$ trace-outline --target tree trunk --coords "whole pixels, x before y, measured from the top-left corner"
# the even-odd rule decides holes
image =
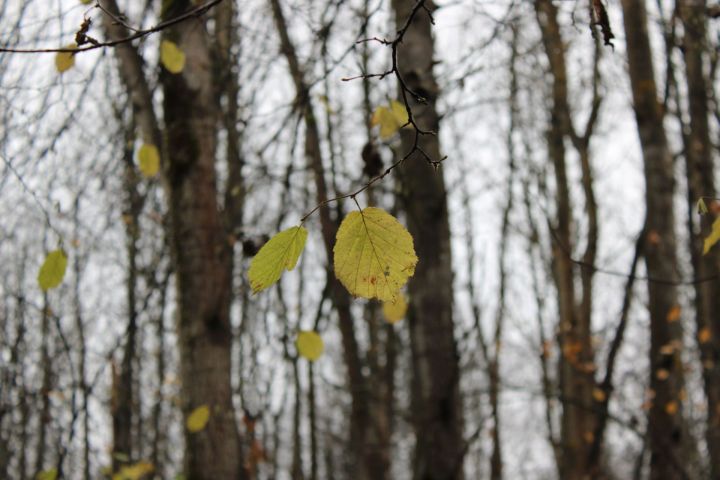
[[[215,164],[216,156],[216,134],[221,118],[212,66],[213,55],[204,17],[198,16],[163,30],[163,38],[174,42],[185,52],[186,60],[182,73],[172,74],[163,68],[160,77],[163,95],[164,138],[160,133],[149,87],[143,72],[143,61],[131,43],[120,44],[115,51],[120,62],[120,73],[133,105],[133,115],[145,142],[152,143],[160,148],[170,220],[170,240],[177,290],[177,329],[180,354],[180,376],[182,384],[183,411],[185,416],[198,406],[207,405],[212,413],[209,422],[203,432],[191,433],[185,430],[185,475],[192,480],[244,478],[242,451],[232,401],[231,378],[231,333],[229,316],[232,290],[232,248],[218,204]],[[164,21],[194,7],[190,0],[175,0],[163,13]],[[119,38],[127,33],[123,27],[106,16],[104,25],[109,37]],[[115,14],[119,13],[115,0],[108,0],[105,7]]]
[[[710,232],[713,219],[710,215],[704,215],[699,222],[695,221],[695,205],[700,197],[716,197],[714,165],[712,153],[712,141],[710,137],[708,100],[708,82],[703,68],[707,50],[706,25],[706,2],[702,0],[677,0],[685,34],[682,52],[684,57],[690,120],[685,151],[688,192],[690,247],[695,278],[716,277],[720,272],[720,249],[716,248],[703,257],[703,240]],[[695,283],[695,300],[697,335],[708,407],[706,434],[712,478],[720,478],[720,362],[720,281]]]
[[[333,304],[337,312],[342,339],[344,357],[349,379],[349,385],[352,401],[350,419],[350,439],[347,469],[350,477],[359,480],[365,479],[380,480],[386,477],[389,466],[383,462],[383,452],[376,448],[375,431],[371,422],[367,379],[363,373],[358,343],[355,335],[350,305],[351,300],[347,291],[330,272],[330,293]],[[321,231],[329,265],[329,271],[332,272],[333,247],[337,230],[339,226],[337,219],[333,220],[328,205],[324,203],[328,198],[328,188],[326,183],[319,132],[309,90],[293,44],[289,36],[287,23],[279,0],[270,0],[277,31],[280,38],[281,51],[288,63],[296,91],[296,99],[302,112],[306,128],[305,137],[305,155],[308,166],[313,174],[320,217]]]
[[[684,474],[683,467],[690,463],[689,452],[694,448],[684,425],[682,410],[683,370],[680,354],[682,335],[677,290],[673,283],[678,279],[673,199],[675,186],[673,172],[673,164],[663,124],[663,114],[658,102],[644,1],[622,0],[622,5],[634,109],[643,156],[646,186],[647,220],[645,259],[648,276],[652,279],[648,283],[651,337],[650,342],[650,387],[653,397],[649,415],[650,479],[655,480],[680,478]]]
[[[591,115],[584,138],[577,138],[572,123],[568,101],[567,70],[564,45],[558,21],[558,8],[549,0],[536,0],[535,8],[552,79],[552,106],[550,114],[550,125],[547,133],[548,153],[555,174],[557,223],[553,228],[553,274],[558,296],[559,323],[557,333],[561,355],[559,359],[559,392],[562,409],[560,438],[562,454],[558,468],[561,479],[584,479],[588,473],[587,456],[589,446],[593,443],[594,418],[592,409],[594,380],[594,354],[591,343],[591,322],[592,272],[587,269],[581,272],[582,293],[578,294],[576,287],[576,273],[572,257],[573,247],[573,206],[567,174],[565,139],[572,139],[580,157],[589,227],[587,249],[583,260],[591,264],[594,260],[597,231],[596,210],[589,165],[588,144],[595,118]],[[598,107],[593,105],[594,116]]]
[[[462,406],[459,389],[460,381],[459,358],[454,334],[453,311],[453,282],[447,200],[442,170],[431,166],[417,149],[405,162],[399,171],[401,186],[401,204],[407,218],[408,228],[413,237],[419,261],[415,273],[409,284],[409,307],[407,316],[410,332],[413,375],[412,402],[412,419],[416,442],[413,463],[413,478],[420,480],[463,479],[463,460],[465,445],[463,434]],[[438,132],[439,122],[435,104],[439,92],[433,73],[434,46],[429,13],[421,10],[414,17],[398,47],[399,72],[409,88],[425,97],[426,103],[417,102],[408,95],[415,120],[421,129]],[[441,159],[439,140],[436,135],[421,135],[418,140],[420,148],[433,160]],[[411,0],[393,0],[392,4],[398,29],[405,24],[415,3]],[[402,131],[402,155],[414,149],[415,132],[406,129]],[[428,0],[424,5],[431,11],[435,6]]]
[[[163,105],[166,139],[166,184],[171,225],[170,243],[175,265],[178,305],[178,329],[183,406],[185,416],[199,406],[207,405],[211,412],[210,422],[202,433],[186,432],[185,473],[191,479],[229,479],[241,476],[242,456],[232,399],[231,378],[231,332],[229,315],[232,289],[232,247],[228,241],[218,203],[215,166],[216,154],[216,134],[220,118],[211,66],[212,52],[204,21],[198,19],[181,23],[163,32],[163,38],[174,42],[185,52],[186,60],[183,72],[174,75],[163,69],[160,78],[163,89]],[[190,0],[176,0],[164,13],[165,20],[192,7]]]

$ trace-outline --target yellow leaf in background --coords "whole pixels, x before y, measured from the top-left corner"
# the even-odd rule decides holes
[[[407,312],[408,306],[406,298],[402,293],[397,293],[395,301],[390,300],[383,302],[382,308],[383,314],[387,322],[393,324],[403,319]]]
[[[311,361],[317,360],[322,354],[324,350],[324,344],[320,335],[313,331],[299,331],[296,341],[296,345],[299,355]]]
[[[698,333],[698,340],[700,344],[704,344],[709,342],[712,338],[712,333],[710,328],[708,327],[703,327]]]
[[[678,305],[674,305],[668,312],[666,318],[667,322],[671,323],[679,320],[681,316],[681,307]]]
[[[112,480],[139,480],[148,474],[153,473],[155,469],[152,463],[145,461],[141,461],[137,463],[129,466],[123,466],[120,471],[112,476]]]
[[[592,392],[592,395],[595,400],[600,403],[605,401],[607,397],[607,396],[604,390],[598,387],[595,387]]]
[[[37,279],[40,287],[43,291],[55,288],[62,283],[66,271],[67,263],[67,257],[64,251],[59,249],[48,253],[39,271]]]
[[[55,58],[55,64],[57,72],[62,73],[68,70],[74,66],[75,62],[75,55],[71,52],[57,52]],[[63,47],[65,49],[76,49],[76,44],[71,44]]]
[[[35,478],[37,480],[56,480],[58,475],[57,470],[54,468],[46,470],[45,470],[38,473]]]
[[[708,213],[709,211],[707,206],[703,198],[700,198],[697,203],[697,210],[698,214],[703,215]]]
[[[160,165],[160,158],[158,150],[155,145],[149,144],[143,144],[138,151],[138,168],[145,177],[153,177],[158,173]]]
[[[254,293],[264,290],[278,281],[284,269],[291,271],[295,266],[304,248],[307,237],[307,231],[304,227],[296,226],[280,232],[270,239],[258,252],[252,260],[248,273],[250,285]]]
[[[182,72],[185,64],[185,54],[174,42],[167,40],[163,40],[161,43],[161,48],[160,59],[163,66],[170,72],[176,74]]]
[[[380,138],[387,139],[391,137],[401,128],[408,123],[409,119],[405,106],[396,100],[392,100],[389,107],[382,106],[378,106],[373,114],[371,121],[372,126],[380,125]]]
[[[186,426],[189,432],[195,433],[204,430],[208,422],[210,415],[210,408],[206,405],[201,405],[192,411],[188,417],[186,421]]]
[[[720,239],[720,217],[717,217],[713,223],[711,233],[704,241],[703,255],[707,254],[710,250]]]
[[[336,276],[352,295],[367,298],[377,298],[382,301],[395,301],[402,287],[414,273],[418,259],[415,253],[412,236],[399,222],[396,218],[379,208],[369,207],[359,212],[355,211],[346,216],[338,229],[334,251],[334,267]]]
[[[93,0],[80,0],[81,3],[86,5],[92,3]]]
[[[677,402],[673,401],[669,402],[665,405],[665,410],[668,415],[675,415],[678,411],[679,407]]]

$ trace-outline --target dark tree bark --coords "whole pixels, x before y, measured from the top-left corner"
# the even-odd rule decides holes
[[[650,479],[654,480],[682,478],[693,446],[684,423],[681,393],[684,385],[683,370],[679,347],[682,343],[682,329],[678,313],[678,293],[674,283],[678,278],[673,198],[675,189],[672,158],[663,124],[663,112],[658,102],[644,1],[622,0],[622,5],[633,103],[643,157],[646,188],[647,220],[644,253],[648,277],[661,281],[649,281],[648,286],[651,333],[650,358],[651,372],[650,387],[654,395],[649,414]]]
[[[703,257],[703,239],[711,232],[712,216],[706,215],[696,220],[696,203],[700,197],[716,198],[714,163],[709,123],[709,110],[708,81],[704,68],[708,50],[706,2],[702,0],[678,0],[677,4],[685,33],[682,51],[685,64],[689,113],[689,130],[685,136],[686,142],[685,149],[688,195],[689,242],[695,278],[717,277],[720,272],[720,249],[716,248]],[[712,478],[720,478],[720,361],[720,281],[695,283],[695,308],[697,335],[708,407],[707,423],[705,433],[708,449]]]
[[[116,47],[122,81],[132,102],[135,121],[145,142],[156,144],[162,153],[163,177],[170,217],[170,243],[177,288],[177,331],[179,339],[183,408],[185,414],[204,404],[212,410],[209,424],[200,434],[185,432],[185,476],[194,479],[244,478],[243,459],[232,400],[231,379],[231,333],[229,316],[232,290],[232,248],[218,204],[218,191],[215,167],[217,151],[216,133],[221,119],[212,61],[212,47],[203,16],[199,16],[163,30],[163,38],[174,42],[185,52],[186,60],[183,72],[174,75],[163,69],[160,76],[163,98],[164,136],[152,107],[152,98],[138,52],[129,42]],[[163,20],[171,18],[194,7],[190,0],[175,0],[163,13]],[[119,38],[128,32],[107,16],[104,26],[110,38]],[[115,14],[119,13],[115,0],[108,0],[105,7]]]
[[[412,420],[416,442],[413,463],[413,478],[420,480],[463,479],[463,458],[465,449],[462,408],[459,388],[460,380],[459,358],[454,333],[453,310],[453,279],[446,191],[442,169],[433,168],[419,150],[415,150],[399,169],[401,207],[406,214],[408,229],[413,237],[419,261],[414,275],[409,283],[409,307],[407,316],[410,332],[413,377],[412,384]],[[429,13],[421,9],[414,17],[398,47],[399,72],[409,89],[425,97],[425,103],[418,102],[412,95],[408,95],[415,120],[420,129],[438,131],[439,121],[435,103],[440,92],[433,75],[434,44]],[[406,23],[416,2],[409,0],[393,0],[392,5],[398,30]],[[437,135],[420,135],[418,146],[433,160],[442,158]],[[416,133],[408,129],[401,132],[402,144],[401,156],[413,150]],[[429,10],[435,9],[431,1],[424,3]]]

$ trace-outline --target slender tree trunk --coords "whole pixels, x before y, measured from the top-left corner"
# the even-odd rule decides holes
[[[345,361],[349,379],[349,386],[352,398],[350,421],[350,442],[347,469],[351,478],[359,480],[366,479],[380,480],[384,478],[389,467],[383,463],[381,450],[372,447],[377,444],[371,422],[367,379],[362,371],[362,366],[350,308],[350,296],[338,280],[331,273],[330,288],[333,304],[338,314]],[[280,38],[281,51],[288,63],[296,91],[296,98],[303,115],[306,128],[305,137],[305,153],[308,166],[314,177],[317,203],[322,204],[319,211],[322,236],[331,272],[332,266],[334,238],[339,225],[337,219],[332,219],[329,207],[323,203],[328,198],[328,188],[326,183],[319,132],[309,90],[293,44],[288,33],[287,23],[279,0],[270,0],[277,31]]]
[[[433,168],[419,151],[415,151],[406,161],[398,174],[401,184],[401,206],[407,217],[408,228],[413,237],[419,261],[415,273],[409,284],[409,308],[407,317],[410,331],[413,377],[412,400],[412,419],[416,442],[413,463],[413,478],[420,480],[463,479],[463,458],[465,449],[460,383],[459,358],[454,334],[453,311],[453,282],[447,200],[442,169]],[[433,74],[434,46],[429,12],[420,10],[413,18],[398,49],[399,72],[411,90],[422,95],[427,100],[424,104],[411,99],[410,104],[418,126],[425,130],[439,131],[439,120],[435,105],[439,91]],[[411,0],[394,0],[392,4],[398,29],[405,24],[415,3]],[[436,135],[420,135],[419,147],[435,161],[441,158],[439,141]],[[401,155],[413,149],[415,132],[403,130]],[[425,5],[431,11],[435,7],[429,0]]]
[[[113,428],[113,454],[113,471],[117,472],[123,463],[123,456],[131,461],[134,459],[132,427],[134,414],[133,405],[135,386],[134,366],[137,329],[137,284],[138,272],[137,266],[139,231],[139,218],[142,207],[142,200],[137,189],[138,180],[133,158],[133,146],[134,129],[131,124],[126,133],[124,156],[124,167],[125,171],[124,186],[126,198],[124,212],[127,261],[128,260],[126,286],[127,322],[125,345],[117,382],[114,386],[113,399],[115,400],[112,414]]]
[[[582,136],[578,135],[573,126],[568,98],[567,69],[564,44],[558,20],[558,7],[550,0],[536,0],[535,8],[552,79],[552,106],[547,136],[549,156],[555,173],[557,221],[553,234],[553,272],[558,295],[559,322],[558,329],[558,342],[561,352],[559,363],[559,393],[562,406],[560,476],[564,479],[581,479],[589,475],[599,475],[599,465],[588,465],[588,452],[594,441],[595,416],[593,410],[593,397],[595,364],[591,338],[593,269],[587,266],[577,271],[573,259],[573,206],[567,174],[566,140],[570,140],[579,156],[588,228],[586,248],[582,260],[587,265],[593,265],[596,256],[598,233],[597,211],[590,160],[589,145],[601,102],[598,91],[599,77],[598,64],[600,47],[596,38],[593,72],[593,94],[591,111]]]
[[[695,219],[695,205],[700,197],[716,197],[716,191],[712,141],[710,137],[708,83],[704,68],[707,51],[706,2],[702,0],[678,0],[678,6],[685,33],[682,51],[685,62],[690,121],[685,152],[688,189],[688,198],[690,245],[695,278],[716,277],[720,272],[720,251],[716,247],[703,257],[703,238],[709,234],[713,218],[708,215],[703,216],[698,223]],[[720,478],[720,361],[720,281],[695,283],[695,300],[697,335],[708,407],[708,414],[705,435],[707,441],[712,478]]]
[[[680,349],[682,342],[682,330],[679,312],[677,289],[671,282],[677,280],[677,260],[673,202],[675,183],[673,173],[673,164],[663,124],[663,114],[658,102],[644,1],[622,0],[622,6],[634,108],[643,156],[646,185],[647,220],[645,259],[648,277],[663,281],[648,281],[648,287],[651,330],[650,349],[650,387],[654,395],[649,414],[650,479],[655,480],[681,478],[690,459],[688,452],[694,448],[684,424],[681,395],[684,383]]]

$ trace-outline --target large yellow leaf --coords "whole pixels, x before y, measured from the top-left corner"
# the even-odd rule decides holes
[[[382,106],[378,106],[374,112],[371,121],[371,125],[380,125],[380,138],[386,139],[391,137],[401,128],[408,123],[408,115],[405,106],[396,100],[391,100],[389,107]]]
[[[404,295],[399,293],[394,301],[390,300],[383,302],[382,311],[386,321],[392,324],[397,322],[403,319],[407,313],[408,305]]]
[[[75,63],[75,55],[71,52],[58,52],[55,57],[55,62],[56,70],[61,74],[73,67]],[[70,44],[63,47],[65,49],[75,49],[77,46],[74,44]]]
[[[145,461],[141,461],[137,463],[129,466],[125,466],[120,469],[120,471],[112,476],[112,480],[139,480],[150,473],[154,472],[154,466],[152,463]]]
[[[163,40],[161,43],[161,48],[160,59],[163,66],[170,72],[176,74],[182,72],[186,59],[185,54],[174,42],[167,40]]]
[[[299,355],[311,361],[317,360],[322,354],[324,350],[324,344],[322,339],[319,334],[313,331],[299,331],[296,341],[296,345]]]
[[[259,251],[252,261],[248,273],[250,285],[254,293],[264,290],[278,281],[284,269],[291,271],[295,266],[304,248],[307,237],[307,231],[304,227],[296,226],[280,232],[270,239]]]
[[[194,433],[204,430],[208,422],[210,415],[210,408],[206,405],[201,405],[193,410],[187,418],[186,423],[187,430]]]
[[[379,208],[370,207],[358,212],[352,212],[343,221],[338,231],[334,251],[334,266],[336,276],[352,295],[367,298],[377,298],[382,301],[395,301],[401,288],[413,274],[418,260],[414,250],[413,239],[407,230],[391,215]]]
[[[720,216],[713,223],[711,233],[704,241],[703,255],[707,254],[710,250],[720,239]]]
[[[158,150],[156,146],[151,144],[143,144],[138,151],[138,168],[145,177],[153,177],[158,173],[160,164],[160,158]]]
[[[65,253],[61,248],[48,253],[39,271],[37,279],[40,287],[43,291],[55,288],[61,284],[65,274],[67,265],[67,257]]]

